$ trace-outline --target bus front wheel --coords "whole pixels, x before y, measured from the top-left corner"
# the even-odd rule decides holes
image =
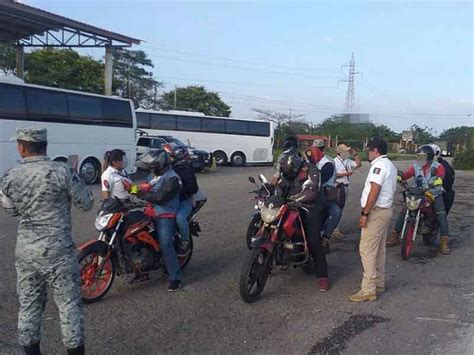
[[[80,170],[79,171],[81,177],[87,185],[88,184],[93,184],[97,182],[100,176],[100,164],[97,160],[92,158],[87,158],[81,166]]]
[[[240,152],[236,152],[238,153],[234,153],[231,158],[231,162],[232,166],[236,167],[240,167],[244,165],[245,165],[245,163],[246,159],[244,154]]]
[[[226,165],[228,161],[227,155],[222,151],[215,151],[214,153],[213,151],[213,156],[215,159],[218,166]]]

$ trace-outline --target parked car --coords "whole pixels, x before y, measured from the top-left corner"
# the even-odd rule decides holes
[[[189,146],[180,140],[172,136],[153,136],[141,133],[139,138],[137,142],[137,157],[147,152],[151,149],[161,149],[164,144],[169,144],[173,146],[184,147],[188,148],[190,155],[192,164],[194,169],[198,171],[202,171],[206,169],[211,167],[212,163],[212,155],[209,151],[194,148]]]

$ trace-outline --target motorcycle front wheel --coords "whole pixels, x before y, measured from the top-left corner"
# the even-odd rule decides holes
[[[104,297],[109,292],[114,280],[116,272],[116,266],[109,253],[104,256],[104,249],[99,240],[97,242],[89,245],[84,249],[79,252],[78,259],[80,265],[81,281],[81,290],[83,301],[86,303],[92,303],[97,301]]]
[[[258,232],[260,228],[261,219],[260,214],[256,214],[258,215],[253,216],[249,224],[247,231],[246,238],[247,247],[250,251],[252,242],[254,241]]]
[[[401,247],[401,258],[404,260],[408,260],[410,256],[413,249],[413,245],[414,231],[415,227],[414,222],[407,222],[406,227],[405,225],[404,235],[402,236]]]
[[[271,263],[271,257],[268,251],[262,248],[255,248],[250,251],[245,261],[241,272],[239,285],[241,298],[247,303],[255,302],[260,296],[263,291],[270,271]]]

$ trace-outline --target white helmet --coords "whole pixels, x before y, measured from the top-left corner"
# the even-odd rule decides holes
[[[440,153],[441,151],[439,146],[435,144],[430,144],[430,145],[434,151],[435,155],[435,157],[439,157],[440,155]]]

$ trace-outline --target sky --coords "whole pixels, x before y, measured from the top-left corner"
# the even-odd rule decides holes
[[[203,85],[209,90],[219,92],[224,101],[232,107],[232,116],[248,118],[256,117],[253,108],[291,114],[317,124],[331,115],[343,112],[347,89],[347,65],[353,52],[357,72],[363,73],[355,76],[355,112],[369,113],[373,123],[384,124],[397,131],[407,129],[414,124],[431,127],[437,133],[454,126],[465,125],[474,126],[474,53],[473,2],[469,1],[303,1],[123,1],[25,0],[27,4],[93,25],[143,40],[142,45],[133,47],[145,51],[153,61],[155,77],[164,83],[163,91],[169,91],[176,86]],[[93,49],[85,52],[99,58],[103,51]]]

